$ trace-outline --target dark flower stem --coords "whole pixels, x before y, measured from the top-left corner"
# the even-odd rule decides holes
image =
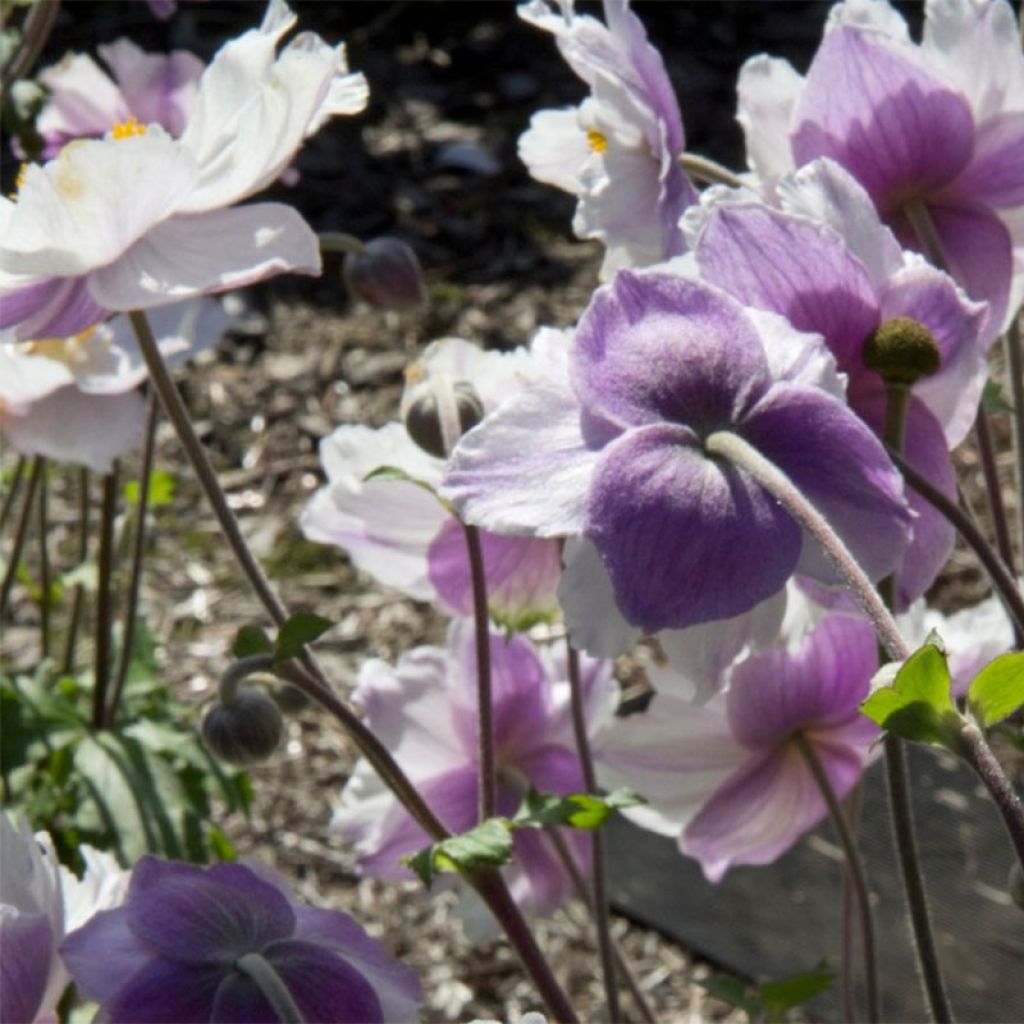
[[[1022,314],[1017,314],[1005,335],[1005,343],[1013,408],[1012,420],[1013,424],[1015,444],[1017,487],[1017,498],[1019,525],[1019,549],[1024,560],[1024,351],[1022,347],[1021,326]]]
[[[130,318],[153,385],[195,471],[222,531],[255,593],[274,622],[280,626],[288,615],[247,545],[192,424],[187,409],[166,368],[144,313],[132,312]],[[288,680],[337,719],[360,751],[407,811],[434,842],[451,837],[451,833],[435,815],[388,750],[350,707],[335,695],[315,656],[308,651],[300,663],[289,667]],[[534,982],[554,1019],[565,1024],[574,1024],[578,1020],[498,871],[483,871],[470,879],[498,920]]]
[[[840,918],[840,974],[841,994],[844,1018],[852,1022],[856,1016],[856,1004],[853,975],[854,943],[852,918],[853,912],[854,887],[850,868],[844,859],[841,875]],[[851,832],[856,840],[859,826],[862,783],[858,782],[847,797],[844,813]]]
[[[68,623],[62,662],[62,674],[69,674],[74,671],[75,653],[78,632],[83,610],[85,589],[83,583],[76,583],[73,590],[72,605]],[[78,470],[78,496],[79,504],[77,566],[82,566],[88,557],[90,498],[89,489],[89,470],[83,466]]]
[[[41,657],[44,661],[49,655],[51,643],[51,571],[48,543],[49,526],[48,521],[48,477],[46,460],[40,457],[42,468],[39,483],[39,490],[37,510],[38,520],[40,611],[40,643]]]
[[[111,631],[112,621],[112,582],[114,558],[114,521],[117,515],[118,461],[114,460],[111,471],[103,477],[98,567],[94,654],[94,674],[92,716],[92,727],[100,730],[104,725],[104,718],[110,674]]]
[[[722,165],[703,156],[688,152],[684,152],[678,158],[680,166],[693,179],[704,184],[720,184],[734,188],[745,188],[744,182],[738,175]]]
[[[591,899],[609,1017],[612,1022],[621,1019],[606,889],[603,832],[599,828],[591,833],[592,887],[593,891]],[[597,794],[598,790],[595,769],[587,731],[585,701],[580,673],[579,654],[566,636],[567,662],[570,689],[572,719],[576,745],[586,791],[591,794]]]
[[[159,416],[159,404],[155,390],[150,392],[148,402],[147,419],[136,509],[131,567],[124,614],[119,661],[114,683],[105,712],[105,725],[113,727],[133,655],[135,632],[147,534],[146,530],[150,485],[154,460],[156,429]]]
[[[23,479],[28,459],[24,456],[20,456],[16,463],[7,486],[0,512],[0,532],[4,529],[12,509]]]
[[[868,1020],[872,1024],[876,1024],[881,1019],[877,979],[877,957],[874,934],[874,924],[867,879],[857,844],[841,805],[813,747],[802,733],[798,732],[793,735],[793,741],[806,763],[826,803],[832,824],[842,847],[849,878],[856,892],[860,913]]]
[[[478,798],[480,822],[492,817],[497,813],[497,767],[494,734],[492,679],[490,655],[489,615],[486,576],[478,528],[463,522],[472,583],[475,633],[478,710],[478,733],[479,767]]]
[[[287,986],[272,965],[260,953],[246,953],[234,962],[234,968],[252,980],[270,1005],[281,1024],[305,1024],[304,1019]]]
[[[21,41],[14,53],[7,63],[0,78],[0,97],[5,98],[11,85],[19,79],[27,76],[44,48],[56,22],[60,7],[60,0],[45,0],[32,5],[27,14],[21,29]]]
[[[0,588],[0,620],[5,616],[12,586],[15,580],[28,533],[35,496],[43,470],[42,460],[37,458],[34,461],[26,492],[15,529],[14,541],[8,556],[7,567]]]

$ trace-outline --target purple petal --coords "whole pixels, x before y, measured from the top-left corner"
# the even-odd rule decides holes
[[[133,976],[119,979],[120,986],[111,1000],[105,1005],[103,1018],[113,1024],[203,1024],[214,1019],[211,1014],[218,985],[225,976],[226,965],[196,963],[190,964],[155,959]]]
[[[18,914],[16,910],[11,916],[5,913],[0,918],[0,1020],[7,1024],[35,1021],[48,985],[52,965],[55,958],[53,928],[48,917],[41,914]]]
[[[836,399],[824,392],[793,384],[776,384],[737,431],[788,476],[829,522],[871,579],[879,579],[894,568],[910,540],[911,516],[903,500],[903,482],[875,435]],[[800,558],[800,571],[822,582],[836,583],[835,572],[826,561],[817,541],[807,537]]]
[[[947,195],[961,197],[968,202],[977,201],[998,209],[1024,205],[1024,111],[1004,112],[991,118],[978,128],[971,163],[947,190]]]
[[[127,905],[131,930],[158,955],[186,964],[232,961],[245,953],[258,951],[270,941],[292,935],[294,928],[294,915],[288,900],[277,888],[265,882],[249,869],[240,864],[219,864],[207,869],[177,862],[165,862],[146,856],[134,867]]]
[[[115,997],[121,985],[145,967],[155,955],[130,928],[128,911],[125,906],[96,914],[83,926],[66,937],[60,948],[61,958],[73,978],[79,994],[84,998],[105,1004]]]
[[[782,588],[795,566],[800,547],[800,529],[768,494],[741,472],[702,455],[690,430],[659,424],[630,432],[604,452],[589,497],[586,533],[599,550],[614,587],[617,602],[627,620],[651,632],[665,628],[679,628],[740,614]]]
[[[22,341],[53,337],[67,337],[85,330],[104,317],[106,311],[90,297],[85,278],[51,278],[18,290],[6,292],[0,301],[0,327],[17,326],[17,338]]]
[[[864,621],[840,615],[829,615],[811,632],[797,651],[775,649],[750,656],[734,668],[727,697],[730,725],[736,739],[754,749],[765,750],[774,748],[796,729],[834,726],[859,715],[858,706],[866,698],[870,681],[877,667],[877,643],[872,628]]]
[[[757,333],[739,305],[727,295],[701,283],[671,276],[621,271],[610,286],[599,289],[579,322],[573,359],[574,384],[584,408],[618,427],[641,426],[668,419],[701,430],[721,429],[735,419],[769,387],[768,368]]]
[[[910,192],[925,194],[951,182],[969,164],[974,140],[973,118],[965,100],[924,69],[866,33],[850,27],[838,27],[826,35],[812,63],[794,117],[793,151],[798,166],[825,155],[842,164],[864,185],[881,211],[887,212]]]
[[[879,321],[878,301],[866,269],[848,250],[841,237],[823,225],[759,205],[724,205],[711,214],[697,247],[697,257],[703,276],[749,305],[784,315],[796,329],[822,334],[841,368],[859,364],[865,341]]]

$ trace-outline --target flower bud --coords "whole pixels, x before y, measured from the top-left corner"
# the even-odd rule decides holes
[[[922,377],[934,374],[940,368],[941,356],[937,343],[928,328],[918,321],[908,317],[897,317],[883,322],[869,335],[864,351],[864,362],[868,368],[874,370],[888,383],[911,385]]]
[[[403,241],[389,237],[379,237],[366,243],[361,253],[350,253],[346,255],[343,272],[346,285],[351,294],[372,306],[386,310],[407,311],[422,305],[426,300],[426,292],[421,265],[414,251]]]
[[[203,719],[202,732],[204,742],[217,757],[230,764],[244,766],[267,759],[277,747],[283,736],[283,717],[272,699],[260,690],[244,687],[229,701],[215,704]]]
[[[448,457],[460,437],[483,419],[484,413],[482,402],[472,385],[465,381],[456,381],[445,374],[434,374],[414,386],[403,400],[402,414],[408,434],[419,447],[430,454],[443,459]]]
[[[1014,863],[1010,870],[1008,882],[1008,889],[1010,897],[1018,908],[1024,911],[1024,870],[1019,863]]]

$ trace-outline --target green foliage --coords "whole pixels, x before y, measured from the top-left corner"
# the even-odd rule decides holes
[[[331,621],[313,613],[299,612],[290,616],[280,627],[274,651],[274,661],[280,663],[301,655],[306,644],[316,640],[333,625]]]
[[[155,470],[150,476],[148,491],[148,506],[151,510],[169,505],[173,499],[176,483],[173,475],[164,470]],[[124,488],[124,499],[127,504],[134,507],[138,505],[140,493],[140,486],[138,481],[129,481]]]
[[[239,629],[232,647],[233,658],[240,659],[260,654],[271,653],[274,649],[274,644],[262,628],[251,625],[245,625]]]
[[[983,668],[971,682],[967,695],[968,707],[983,728],[988,728],[1000,722],[1024,705],[1024,653],[1016,652],[999,656]]]
[[[1006,398],[1003,392],[1001,383],[997,380],[990,378],[985,383],[982,395],[982,405],[986,413],[990,414],[1013,413],[1014,409],[1012,405]]]
[[[909,741],[943,747],[958,755],[963,753],[962,728],[966,723],[954,704],[951,694],[951,681],[945,655],[934,643],[928,642],[917,651],[902,665],[892,684],[875,690],[860,707],[861,712],[892,734]]]
[[[745,1011],[753,1022],[764,1022],[768,1024],[785,1021],[789,1011],[807,1002],[827,989],[835,981],[835,974],[822,964],[810,971],[801,972],[776,981],[754,986],[728,975],[713,975],[700,983],[710,995]]]
[[[642,796],[629,788],[620,788],[603,797],[587,794],[575,794],[563,797],[550,793],[540,793],[531,789],[526,795],[513,820],[513,826],[541,828],[560,825],[586,830],[598,829],[607,820],[613,810],[646,802]]]

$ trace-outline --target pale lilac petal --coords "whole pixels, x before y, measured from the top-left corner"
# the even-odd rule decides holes
[[[14,1024],[36,1021],[48,985],[51,964],[54,959],[54,937],[51,922],[45,914],[10,914],[6,905],[0,919],[0,1020]]]
[[[592,154],[585,130],[580,126],[577,108],[538,111],[531,117],[529,129],[520,136],[518,144],[518,155],[534,179],[554,186],[575,195],[580,191],[582,171]]]
[[[294,209],[277,203],[264,203],[212,211],[197,215],[177,215],[152,229],[108,266],[93,272],[89,280],[90,293],[98,303],[112,310],[146,309],[201,294],[219,292],[249,284],[283,272],[319,274],[321,265],[317,236]]]
[[[515,833],[513,845],[513,870],[508,881],[510,891],[514,899],[528,914],[547,916],[574,894],[573,885],[550,839],[544,831],[528,829]],[[574,852],[577,864],[582,868],[585,878],[589,873],[588,850],[581,841],[581,835],[564,830],[568,847]]]
[[[865,29],[876,36],[902,46],[910,43],[909,27],[901,14],[884,0],[844,0],[829,9],[825,30],[826,34],[841,26],[848,26]]]
[[[744,132],[748,166],[763,182],[770,183],[793,170],[793,158],[789,140],[794,107],[805,82],[788,61],[759,54],[747,60],[741,68],[737,86],[738,104],[736,119]]]
[[[839,371],[835,357],[820,334],[798,331],[785,317],[771,311],[747,307],[745,311],[747,316],[756,327],[773,380],[787,381],[821,389],[841,400],[845,400],[847,377]]]
[[[581,533],[586,492],[599,453],[589,450],[581,433],[579,404],[570,392],[548,387],[537,387],[518,394],[460,440],[450,461],[441,490],[442,496],[453,502],[464,519],[497,533],[554,537]]]
[[[911,53],[899,51],[857,28],[839,27],[827,34],[814,59],[794,115],[793,151],[798,166],[825,155],[842,164],[863,184],[881,210],[887,211],[911,189],[926,193],[950,182],[966,167],[972,152],[974,126],[970,110],[964,99],[911,59]]]
[[[37,77],[50,91],[49,100],[40,112],[36,122],[36,130],[52,144],[60,146],[73,138],[101,137],[116,124],[126,121],[132,112],[122,92],[89,55],[82,54],[67,54],[60,62],[43,70]]]
[[[702,454],[694,434],[685,427],[656,425],[629,432],[604,451],[588,497],[586,536],[596,544],[611,578],[620,610],[629,622],[651,632],[666,628],[679,628],[741,614],[783,587],[796,562],[800,547],[800,529],[767,493],[740,471]]]
[[[995,208],[1012,207],[1024,204],[1024,111],[1002,113],[992,117],[978,128],[975,138],[974,154],[969,165],[950,186],[947,194],[980,202]]]
[[[6,409],[12,409],[19,413],[24,413],[30,404],[38,401],[58,389],[73,383],[74,378],[70,369],[65,363],[41,354],[25,354],[18,351],[5,337],[0,343],[0,401]]]
[[[792,479],[795,484],[829,521],[869,577],[877,580],[893,569],[910,539],[911,516],[904,502],[902,481],[877,438],[834,397],[799,385],[776,384],[740,427],[739,433]],[[835,573],[815,540],[807,536],[801,553],[799,571],[822,582],[836,582]]]

